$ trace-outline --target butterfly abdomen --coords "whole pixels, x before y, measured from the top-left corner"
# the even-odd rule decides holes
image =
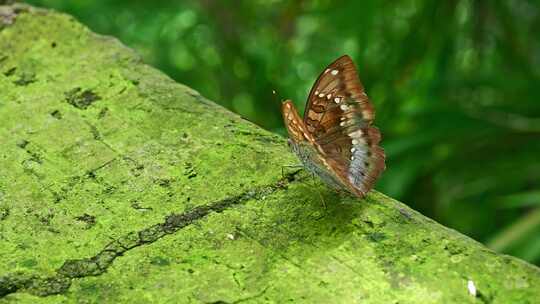
[[[332,173],[328,166],[322,158],[320,158],[316,150],[312,146],[294,143],[295,142],[291,142],[290,146],[293,151],[297,156],[302,163],[304,167],[307,171],[313,175],[320,177],[323,182],[332,188],[337,190],[344,189],[341,185],[338,178]]]

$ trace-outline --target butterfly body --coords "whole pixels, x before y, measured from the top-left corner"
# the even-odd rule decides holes
[[[317,150],[311,145],[303,143],[296,143],[290,140],[290,145],[292,149],[301,161],[305,169],[312,174],[320,177],[327,185],[336,190],[341,190],[339,179],[330,169],[324,159],[319,155]]]
[[[317,80],[310,93],[303,120],[299,115],[291,100],[287,100],[282,104],[282,113],[289,135],[289,141],[293,150],[309,172],[319,176],[323,181],[331,187],[340,190],[345,190],[359,197],[363,197],[373,186],[376,180],[385,168],[385,157],[383,149],[378,145],[381,137],[379,131],[372,124],[374,117],[374,110],[361,84],[352,61],[348,55],[339,58],[327,67]]]

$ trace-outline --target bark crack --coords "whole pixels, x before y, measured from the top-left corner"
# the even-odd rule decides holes
[[[253,199],[258,199],[286,188],[288,184],[298,179],[299,170],[288,174],[272,184],[250,189],[238,195],[230,197],[208,204],[199,206],[180,214],[171,214],[165,217],[164,221],[139,231],[126,234],[112,241],[93,257],[66,260],[56,271],[56,275],[44,277],[18,272],[0,276],[0,299],[12,293],[19,292],[25,292],[42,297],[66,292],[70,288],[72,280],[92,276],[98,276],[106,272],[115,260],[130,250],[138,247],[153,243],[168,235],[173,234],[213,213],[219,213]]]

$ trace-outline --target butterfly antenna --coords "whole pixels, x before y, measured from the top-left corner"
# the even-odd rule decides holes
[[[273,89],[272,92],[272,93],[274,97],[274,101],[275,99],[276,103],[281,104],[283,102],[283,98],[281,98],[281,97],[277,92],[277,91]]]

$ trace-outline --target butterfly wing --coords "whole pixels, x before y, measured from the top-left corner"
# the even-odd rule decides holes
[[[343,189],[343,181],[334,173],[334,167],[330,164],[332,160],[327,158],[325,152],[320,145],[317,144],[312,134],[308,131],[306,126],[298,114],[294,105],[289,99],[282,104],[282,112],[285,125],[289,134],[289,145],[304,165],[307,170],[312,173],[319,176],[326,184],[336,189]]]
[[[313,136],[308,132],[306,127],[304,123],[298,114],[294,105],[291,100],[287,100],[282,103],[282,111],[284,122],[288,132],[290,140],[296,143],[300,143],[304,141],[309,141],[314,142],[315,140]]]
[[[307,104],[304,114],[304,125],[313,138],[315,144],[324,152],[326,160],[348,190],[362,197],[372,188],[376,180],[385,168],[385,157],[384,150],[378,145],[381,138],[380,132],[372,124],[375,116],[374,109],[366,94],[357,74],[354,64],[349,56],[344,55],[329,65],[318,78],[309,95]]]

